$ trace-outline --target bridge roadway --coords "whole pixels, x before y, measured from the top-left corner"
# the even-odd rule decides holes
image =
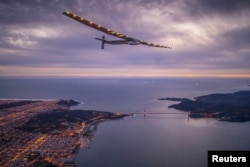
[[[147,112],[143,111],[145,112],[139,112],[129,113],[129,115],[143,114],[145,116],[149,114],[165,114],[163,115],[167,114],[176,115],[176,114],[181,115],[179,114],[183,115],[186,114],[184,115],[188,115],[188,118],[190,116],[190,112],[177,113],[175,112]]]
[[[147,114],[145,115],[150,114],[189,114],[189,112],[177,113],[161,112],[137,112],[133,113],[128,113],[131,114]]]

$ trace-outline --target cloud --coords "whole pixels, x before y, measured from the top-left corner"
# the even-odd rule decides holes
[[[126,1],[118,0],[105,0],[101,1],[93,0],[77,1],[59,0],[37,0],[31,1],[1,0],[0,5],[0,47],[1,51],[0,66],[5,69],[21,69],[34,69],[31,75],[41,74],[44,68],[44,75],[48,74],[50,70],[59,75],[59,69],[65,74],[69,69],[72,76],[74,72],[80,75],[79,70],[88,71],[93,75],[101,74],[112,75],[112,72],[116,75],[128,72],[129,74],[144,75],[142,69],[153,75],[173,73],[187,75],[187,72],[211,75],[217,71],[221,73],[249,73],[250,24],[248,20],[250,16],[250,2],[242,0],[224,0],[218,1],[192,0],[188,1],[178,0],[130,0]],[[63,10],[68,10],[111,29],[136,38],[150,42],[164,44],[173,46],[173,50],[157,48],[151,48],[144,46],[134,46],[124,45],[120,46],[106,45],[104,50],[100,49],[101,43],[93,38],[105,35],[62,15]],[[29,75],[29,70],[19,70],[23,73]],[[116,39],[107,35],[106,39]]]
[[[208,12],[208,13],[215,12],[221,14],[229,14],[229,15],[235,12],[238,12],[239,10],[246,9],[250,7],[250,2],[247,0],[219,0],[221,1],[213,0],[208,0],[210,1],[204,0],[196,0],[196,3],[198,3],[199,7],[203,9],[203,11]]]

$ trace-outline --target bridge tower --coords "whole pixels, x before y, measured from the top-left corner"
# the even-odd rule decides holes
[[[143,114],[145,118],[146,116],[146,108],[144,108],[144,113]]]
[[[189,123],[189,119],[190,117],[191,111],[189,111],[188,114],[188,121]]]

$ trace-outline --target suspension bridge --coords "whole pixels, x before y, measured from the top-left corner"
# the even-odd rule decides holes
[[[148,115],[162,115],[160,114],[165,115],[187,115],[189,119],[190,115],[191,112],[180,112],[182,113],[176,112],[146,112],[145,108],[143,112],[139,112],[129,113],[131,115],[143,115],[145,117]]]

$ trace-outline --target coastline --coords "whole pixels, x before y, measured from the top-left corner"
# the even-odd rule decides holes
[[[75,160],[80,150],[80,149],[85,148],[90,148],[90,146],[94,138],[94,135],[96,132],[99,124],[106,121],[111,120],[113,119],[106,119],[100,118],[102,119],[89,120],[87,124],[85,121],[85,125],[82,129],[81,136],[84,141],[80,142],[76,144],[76,149],[72,152],[70,156],[72,158],[69,158],[68,161],[64,161],[66,162],[62,165],[75,165],[76,167]],[[118,118],[114,118],[117,119],[123,119],[120,117]],[[93,127],[94,127],[94,129],[90,129]],[[127,114],[126,116],[128,116]],[[85,143],[82,143],[83,142]]]
[[[214,118],[220,120],[218,121],[239,122],[243,122],[250,121],[250,91],[237,91],[239,92],[230,93],[218,94],[220,93],[200,96],[193,98],[195,99],[181,98],[169,98],[171,97],[157,99],[160,100],[164,100],[180,102],[178,104],[174,104],[167,107],[169,108],[173,108],[182,111],[191,113],[188,115],[192,118]]]
[[[9,157],[0,161],[0,166],[21,165],[30,166],[33,164],[46,164],[52,166],[62,166],[69,162],[72,164],[79,151],[82,147],[88,147],[91,141],[99,123],[103,121],[122,118],[128,115],[127,114],[104,112],[105,111],[86,110],[71,110],[70,107],[81,103],[71,99],[65,100],[20,100],[22,101],[9,99],[7,100],[0,100],[0,121],[1,119],[0,127],[2,130],[0,140],[3,146],[3,151],[0,152],[0,157]],[[9,149],[13,150],[10,154],[7,150]],[[13,135],[15,136],[15,140],[11,140]],[[29,156],[34,154],[32,153],[36,153],[36,156]],[[17,150],[23,150],[21,152]]]

